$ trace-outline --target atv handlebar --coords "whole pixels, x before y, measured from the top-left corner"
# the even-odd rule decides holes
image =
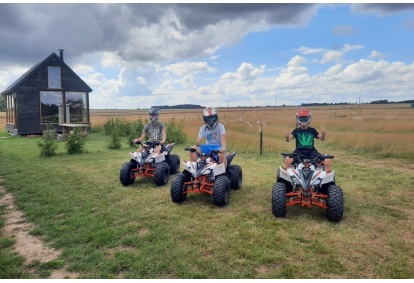
[[[164,149],[164,144],[162,144],[158,141],[142,143],[141,141],[137,141],[136,143],[135,141],[135,144],[140,145],[140,144],[146,149],[150,148],[154,148],[160,145],[161,145],[161,153]]]
[[[208,153],[204,155],[207,155],[216,154],[216,155],[220,153],[220,150],[212,150]],[[185,151],[190,151],[191,153],[196,152],[196,149],[194,148],[184,148]]]
[[[152,146],[157,146],[161,144],[159,141],[150,142],[144,143],[141,142],[143,141],[138,141],[134,143],[137,144],[147,144],[147,143],[151,145]]]
[[[307,158],[305,155],[296,153],[281,153],[282,156],[292,158],[294,159],[294,162],[298,162],[300,163],[306,160],[309,160],[310,163],[315,164],[323,162],[326,159],[333,159],[334,157],[333,155],[325,154],[321,154],[312,159]]]

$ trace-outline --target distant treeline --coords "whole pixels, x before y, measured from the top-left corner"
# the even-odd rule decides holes
[[[190,104],[182,104],[178,105],[174,105],[152,106],[160,109],[204,109],[205,107],[200,105]],[[303,103],[299,106],[323,106],[342,105],[354,105],[358,103],[340,102],[338,103]],[[379,100],[373,101],[369,103],[362,103],[365,104],[383,104],[404,103],[409,103],[414,104],[414,99],[412,100],[407,100],[395,102],[393,101],[383,100]],[[238,107],[233,107],[236,108],[250,108],[253,106],[236,106]],[[277,107],[286,107],[289,105],[281,105]],[[275,107],[271,106],[267,105],[263,107]],[[294,106],[296,105],[292,105],[290,106]],[[262,108],[262,107],[258,107],[258,108]]]
[[[301,106],[315,106],[332,105],[348,105],[357,104],[355,103],[339,102],[341,103],[302,103]],[[386,100],[378,100],[363,104],[385,104],[402,103],[414,103],[414,100],[408,100],[395,102]]]
[[[170,106],[166,105],[162,106],[152,106],[159,109],[204,109],[205,107],[199,105],[189,104],[179,104],[181,105],[176,105]]]

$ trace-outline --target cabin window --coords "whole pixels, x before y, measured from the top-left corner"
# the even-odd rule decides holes
[[[40,91],[40,103],[41,123],[64,123],[64,112],[62,107],[63,97],[63,93],[60,91]]]
[[[61,67],[49,66],[48,67],[48,88],[59,89],[61,88]]]
[[[87,97],[85,92],[67,92],[65,93],[66,99],[66,104],[67,118],[66,122],[73,123],[84,123],[89,122],[88,120],[87,109]]]
[[[15,103],[16,98],[15,97],[15,93],[14,93],[6,96],[6,122],[12,124],[14,124],[15,120]]]

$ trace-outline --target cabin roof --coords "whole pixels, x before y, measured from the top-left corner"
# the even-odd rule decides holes
[[[16,91],[28,78],[31,74],[35,72],[42,67],[50,65],[50,60],[54,60],[60,63],[59,65],[67,67],[73,77],[74,77],[81,82],[81,84],[85,87],[85,91],[90,92],[94,91],[71,69],[59,56],[58,56],[54,53],[52,53],[52,54],[42,61],[36,64],[26,72],[19,78],[2,92],[0,93],[3,95]]]

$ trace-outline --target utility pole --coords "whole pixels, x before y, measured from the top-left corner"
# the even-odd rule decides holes
[[[361,92],[360,90],[359,99],[359,111],[361,115]]]

